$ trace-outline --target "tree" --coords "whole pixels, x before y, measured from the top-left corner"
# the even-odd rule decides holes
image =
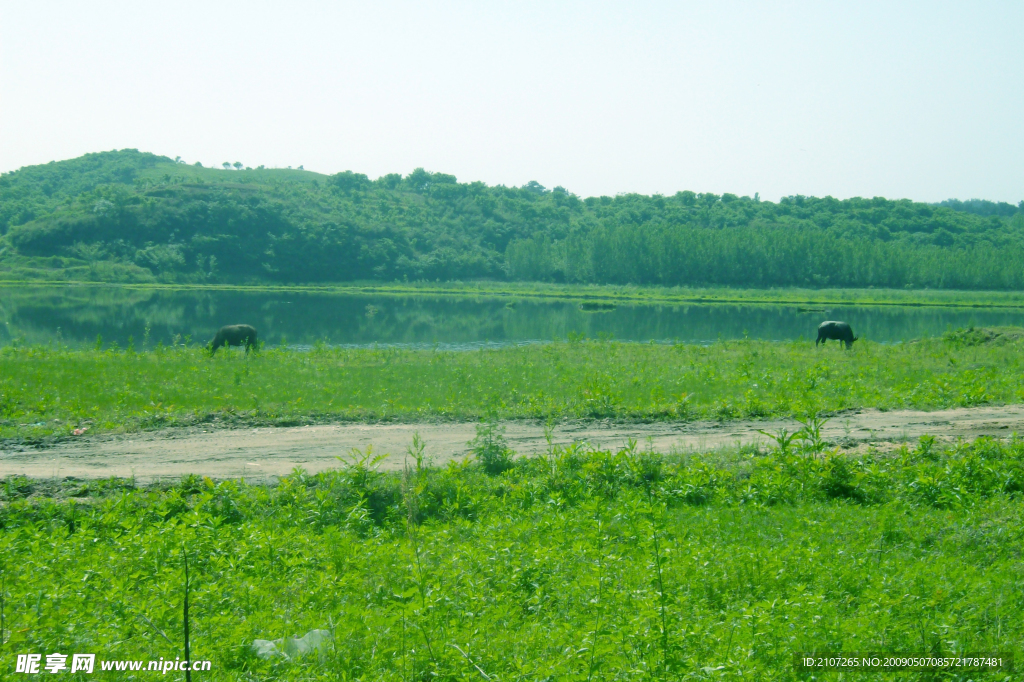
[[[535,181],[522,188],[458,182],[454,176],[417,169],[406,178],[394,173],[371,182],[366,175],[347,171],[324,179],[263,168],[244,188],[235,178],[173,175],[173,159],[122,150],[0,174],[0,265],[9,265],[9,258],[68,257],[90,262],[132,263],[164,279],[241,281],[255,277],[276,281],[319,282],[367,279],[462,280],[481,278],[616,284],[778,286],[986,288],[1024,290],[1024,208],[980,200],[958,201],[946,207],[903,200],[793,196],[774,202],[728,194],[621,195],[578,199],[560,186],[548,191]],[[152,182],[163,175],[164,185],[154,192]]]
[[[236,161],[233,165],[233,167],[237,170],[241,170],[243,166],[244,165],[240,162]]]
[[[351,191],[364,189],[370,186],[370,181],[366,175],[349,171],[345,171],[332,176],[328,179],[328,183],[339,190],[346,193]]]
[[[223,162],[222,165],[225,170],[226,170],[230,169],[231,165],[231,163],[229,162]]]

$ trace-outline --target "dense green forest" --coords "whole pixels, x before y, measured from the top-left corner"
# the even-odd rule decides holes
[[[316,282],[473,279],[663,285],[914,287],[973,289],[1024,289],[1024,206],[976,200],[924,204],[905,200],[789,196],[776,203],[754,198],[683,191],[671,196],[626,194],[582,199],[558,186],[550,190],[533,181],[520,188],[458,182],[454,176],[417,169],[405,177],[393,173],[374,180],[350,171],[328,176],[297,169],[250,169],[237,162],[216,170],[133,150],[120,150],[24,168],[0,176],[0,278],[50,278],[196,282]]]

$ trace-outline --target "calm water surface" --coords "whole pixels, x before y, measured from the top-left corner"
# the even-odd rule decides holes
[[[630,341],[677,341],[698,343],[747,337],[772,340],[815,339],[817,323],[825,319],[846,320],[860,337],[888,343],[939,334],[949,329],[970,326],[1024,326],[1024,311],[901,307],[834,306],[811,312],[787,305],[622,305],[605,312],[582,311],[578,303],[487,297],[480,298],[330,294],[283,292],[156,291],[74,286],[62,287],[0,289],[0,346],[18,340],[30,344],[60,342],[73,347],[95,344],[98,335],[106,345],[114,341],[123,348],[132,338],[139,349],[148,335],[149,346],[186,338],[206,343],[222,324],[251,323],[268,345],[308,346],[320,341],[338,345],[398,345],[457,348],[471,348],[489,344],[543,342],[574,335]]]

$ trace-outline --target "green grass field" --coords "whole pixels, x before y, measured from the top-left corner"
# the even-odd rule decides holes
[[[793,670],[793,653],[1022,654],[1024,599],[1024,440],[981,440],[940,448],[930,437],[885,455],[873,451],[854,456],[829,449],[809,428],[774,449],[666,456],[633,447],[616,452],[576,445],[530,459],[515,459],[493,421],[480,425],[470,461],[432,468],[412,445],[405,474],[379,472],[368,454],[315,476],[298,471],[271,486],[193,478],[143,488],[130,481],[0,479],[0,671],[14,671],[17,654],[95,653],[98,660],[157,660],[184,656],[184,557],[190,565],[189,613],[191,656],[213,666],[195,680],[630,680],[977,679],[978,672],[831,673],[816,678]],[[820,414],[853,407],[930,408],[1024,401],[1021,330],[976,330],[892,346],[859,341],[852,351],[795,342],[727,341],[705,347],[582,340],[475,352],[315,349],[208,353],[195,347],[70,350],[53,346],[0,348],[0,436],[28,442],[63,437],[86,425],[95,433],[217,420],[223,423],[303,423],[340,420],[541,419],[689,420]],[[320,654],[261,657],[252,643],[301,636],[316,629],[330,633]],[[100,672],[66,679],[131,679],[127,673]],[[984,679],[1014,680],[1008,671],[988,671]]]
[[[44,347],[0,348],[0,438],[38,438],[65,435],[87,424],[96,432],[148,428],[219,418],[249,423],[291,424],[349,420],[609,419],[624,420],[728,419],[823,413],[861,407],[929,409],[1024,401],[1024,355],[1018,330],[1006,330],[993,340],[979,332],[950,333],[943,338],[889,346],[859,341],[849,353],[834,343],[818,348],[807,342],[726,341],[707,346],[620,343],[584,340],[471,352],[315,348],[308,352],[274,348],[248,357],[236,350],[211,357],[201,348],[176,346],[138,352],[134,349],[72,350]]]
[[[190,642],[193,659],[212,661],[211,680],[794,680],[793,652],[1019,653],[1024,632],[1024,565],[1019,554],[1024,538],[1024,442],[979,441],[938,451],[929,440],[886,457],[868,455],[858,460],[831,454],[812,438],[800,439],[787,450],[717,464],[696,457],[672,461],[638,450],[555,449],[542,458],[511,461],[498,432],[485,430],[477,442],[477,461],[441,469],[412,465],[405,475],[378,473],[366,458],[338,471],[311,476],[297,471],[274,488],[188,478],[171,487],[135,488],[131,481],[49,482],[7,479],[0,488],[0,602],[4,611],[0,670],[13,670],[16,653],[94,653],[101,659],[172,659],[183,654],[184,555],[190,563]],[[321,657],[261,659],[252,649],[254,640],[301,636],[316,628],[330,633]],[[864,672],[816,679],[932,679],[919,673]],[[98,674],[67,679],[130,679],[123,673]],[[959,672],[934,679],[977,680],[977,673]],[[986,674],[984,679],[1014,679],[1004,672]]]

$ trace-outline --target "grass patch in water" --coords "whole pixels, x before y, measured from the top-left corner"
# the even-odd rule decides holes
[[[591,302],[583,302],[579,304],[579,308],[584,312],[611,312],[617,308],[616,304],[598,301],[596,302]]]

